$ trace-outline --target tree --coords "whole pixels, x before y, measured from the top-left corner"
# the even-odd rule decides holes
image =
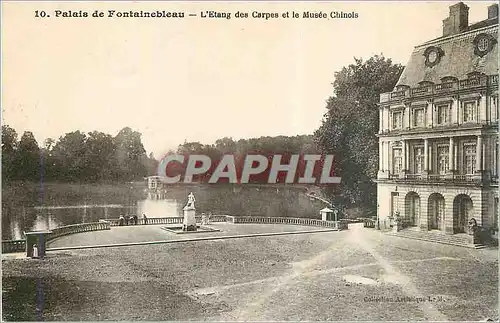
[[[73,131],[75,132],[68,133],[59,138],[58,142],[55,144],[51,152],[53,157],[53,165],[55,173],[54,176],[60,180],[73,182],[82,179],[84,179],[82,175],[87,167],[86,154],[86,144],[87,138],[86,134],[79,131]]]
[[[125,127],[118,133],[114,140],[116,148],[115,155],[117,162],[118,170],[123,180],[131,180],[141,178],[147,175],[147,170],[146,166],[147,156],[143,145],[141,141],[141,133],[134,131],[130,127]]]
[[[15,177],[15,161],[18,144],[17,140],[18,136],[17,132],[12,128],[7,125],[2,125],[2,179],[9,180]]]
[[[98,181],[109,180],[116,176],[116,166],[117,162],[115,158],[116,147],[112,136],[101,132],[94,131],[88,134],[85,146],[86,146],[85,153],[86,166],[81,177],[88,181],[94,182]]]
[[[333,186],[325,188],[325,194],[339,204],[346,206],[354,205],[367,209],[373,209],[376,205],[376,186],[372,179],[376,177],[378,166],[378,141],[375,135],[378,131],[379,117],[378,103],[380,93],[392,91],[404,67],[399,64],[393,64],[391,60],[381,55],[376,55],[365,61],[355,58],[355,63],[343,68],[340,72],[335,72],[334,92],[327,102],[327,111],[320,127],[314,134],[316,141],[324,153],[334,154],[334,165],[336,174],[342,178],[342,183],[334,187]]]
[[[40,149],[36,140],[32,132],[26,130],[21,137],[18,148],[15,161],[17,170],[17,176],[21,179],[34,180],[39,179],[41,172],[41,160]]]

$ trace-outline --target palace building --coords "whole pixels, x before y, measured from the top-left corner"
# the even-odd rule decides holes
[[[468,233],[468,222],[475,218],[478,227],[489,229],[498,227],[498,122],[500,115],[498,104],[498,4],[488,6],[487,19],[474,24],[468,24],[469,8],[461,2],[449,7],[449,17],[443,21],[443,33],[441,37],[416,46],[393,92],[380,94],[379,170],[377,178],[378,196],[378,224],[381,229],[392,227],[395,214],[399,217],[402,230],[433,231],[448,234]]]

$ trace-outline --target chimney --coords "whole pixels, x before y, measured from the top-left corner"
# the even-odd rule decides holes
[[[498,17],[498,4],[493,4],[488,7],[488,19],[493,19]]]
[[[448,36],[461,33],[467,29],[468,25],[468,17],[469,7],[464,4],[464,3],[460,2],[456,4],[449,7],[449,17],[443,20],[443,36]]]

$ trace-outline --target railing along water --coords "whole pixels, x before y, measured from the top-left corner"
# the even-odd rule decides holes
[[[26,240],[4,240],[6,241],[2,241],[2,253],[7,253],[24,252],[26,248]]]
[[[214,215],[210,215],[209,222],[246,223],[275,224],[286,224],[323,227],[334,228],[340,230],[344,230],[348,229],[348,224],[347,220],[342,219],[338,221],[325,221],[316,219],[302,218],[276,217],[244,216]],[[53,229],[47,236],[47,242],[59,237],[71,234],[103,230],[109,230],[114,226],[119,226],[120,222],[119,219],[102,219],[98,222],[77,224],[60,227]],[[164,218],[156,218],[138,219],[137,225],[178,224],[182,224],[184,217],[166,217]],[[6,240],[2,242],[2,253],[7,253],[22,252],[26,250],[26,240]],[[200,215],[196,217],[197,222],[201,222],[202,218]]]
[[[51,233],[47,237],[47,241],[66,235],[85,232],[105,230],[110,230],[110,223],[106,222],[95,222],[93,223],[87,223],[70,225],[56,228],[51,230]]]

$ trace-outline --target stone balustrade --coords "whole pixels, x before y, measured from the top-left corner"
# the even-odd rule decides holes
[[[2,253],[9,253],[24,252],[26,249],[26,240],[22,239],[24,240],[8,240],[2,241]]]
[[[461,80],[437,84],[420,86],[412,88],[402,89],[395,91],[380,94],[380,101],[381,103],[423,96],[438,94],[455,91],[461,89],[465,89],[492,86],[494,87],[498,85],[498,75],[481,75],[483,76],[473,77]]]
[[[53,239],[63,236],[71,234],[94,231],[105,230],[110,230],[110,223],[105,221],[100,221],[100,222],[77,224],[59,227],[52,230],[51,229],[51,233],[47,234],[47,242]],[[24,252],[26,249],[26,239],[20,240],[8,240],[2,241],[2,253],[7,253]]]
[[[99,222],[87,223],[70,225],[56,228],[51,230],[51,233],[47,237],[47,241],[66,235],[85,232],[105,230],[110,230],[110,223],[102,221]]]
[[[348,224],[347,220],[331,221],[325,221],[316,219],[302,218],[276,217],[270,217],[248,216],[227,216],[226,222],[231,223],[246,223],[269,224],[289,224],[293,225],[316,226],[334,228],[339,230],[343,230],[348,229]]]
[[[348,229],[348,224],[347,220],[342,219],[338,221],[325,221],[316,219],[302,218],[276,217],[242,216],[216,215],[210,215],[210,222],[245,223],[272,224],[286,224],[334,228],[340,230],[344,230]],[[119,226],[119,219],[102,219],[98,222],[78,224],[71,225],[55,228],[47,236],[47,242],[53,239],[63,236],[71,234],[103,230],[109,230],[115,226]],[[163,218],[147,218],[145,224],[143,219],[138,219],[138,225],[179,224],[183,224],[183,217],[165,217]],[[2,253],[24,252],[26,249],[26,240],[7,240],[2,242]],[[197,222],[201,222],[201,216],[196,217]]]

